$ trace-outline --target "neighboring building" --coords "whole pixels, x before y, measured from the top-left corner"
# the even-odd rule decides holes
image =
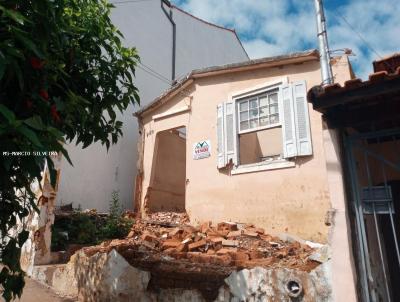
[[[354,256],[357,269],[357,282],[361,301],[400,301],[400,220],[400,53],[373,63],[374,71],[366,82],[356,79],[348,81],[342,86],[336,84],[325,87],[315,87],[309,93],[309,99],[315,110],[322,113],[332,133],[336,133],[338,140],[334,147],[337,154],[342,154],[341,158],[331,158],[330,164],[331,168],[346,171],[346,185],[348,200],[348,219],[347,223],[354,247]]]
[[[172,5],[167,0],[156,0],[152,1],[115,1],[115,7],[112,12],[112,21],[125,36],[124,42],[126,46],[136,47],[142,62],[137,66],[135,84],[138,88],[142,106],[147,104],[163,91],[169,88],[173,81],[193,69],[219,64],[224,64],[248,60],[247,55],[234,31],[208,23],[193,16]],[[64,204],[73,202],[74,208],[79,205],[83,208],[95,208],[101,211],[108,211],[112,190],[118,190],[120,194],[120,200],[125,208],[132,208],[136,170],[138,132],[135,118],[131,114],[140,107],[130,106],[120,119],[124,122],[123,130],[124,136],[107,152],[106,148],[98,143],[94,144],[83,150],[80,146],[71,145],[66,146],[74,166],[70,166],[67,161],[63,160],[57,197],[57,204]]]

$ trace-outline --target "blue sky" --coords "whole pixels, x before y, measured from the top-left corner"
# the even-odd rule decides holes
[[[236,30],[246,50],[251,58],[256,58],[281,54],[312,48],[317,48],[316,27],[314,8],[314,0],[171,0],[175,5],[207,21]],[[325,0],[324,4],[328,23],[328,36],[331,50],[337,50],[347,48],[351,48],[355,56],[351,56],[351,60],[357,75],[365,80],[372,71],[372,61],[396,52],[400,52],[400,0]]]

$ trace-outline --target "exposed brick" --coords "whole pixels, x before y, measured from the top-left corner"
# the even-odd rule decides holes
[[[203,237],[199,235],[194,235],[196,236],[192,237],[194,243],[195,242],[199,241],[203,239]]]
[[[238,261],[247,261],[249,260],[249,256],[246,252],[240,251],[236,251],[238,252],[232,252],[228,254],[232,257],[233,260]]]
[[[203,222],[205,223],[201,224],[200,228],[200,232],[202,233],[206,233],[208,229],[209,231],[211,224],[211,222],[209,221],[207,222]]]
[[[215,244],[218,243],[222,243],[223,239],[224,241],[225,239],[221,237],[212,237],[211,236],[210,241]]]
[[[205,239],[201,239],[203,240],[200,240],[196,242],[192,243],[188,245],[188,250],[191,251],[192,251],[199,248],[206,246],[207,243]]]
[[[286,248],[283,248],[277,252],[275,253],[276,257],[280,258],[284,258],[288,256],[288,248],[284,247]]]
[[[220,237],[225,235],[221,234],[221,232],[219,232],[214,228],[209,228],[206,232],[207,236],[214,237]],[[225,237],[226,235],[226,234],[230,231],[226,231]]]
[[[228,254],[224,254],[226,255],[216,256],[217,257],[213,258],[213,262],[215,262],[215,264],[223,265],[227,266],[231,264],[232,260],[232,259]]]
[[[223,223],[219,223],[217,226],[218,231],[226,231],[226,230],[230,231],[234,231],[238,230],[237,224],[236,223],[228,222],[221,222]]]
[[[262,252],[258,251],[250,251],[249,254],[249,256],[251,260],[258,259],[262,258],[263,256]]]
[[[216,254],[216,251],[213,249],[208,249],[207,252],[207,254],[212,255]]]
[[[167,240],[162,243],[162,247],[163,249],[174,248],[178,247],[181,243],[179,240],[173,239],[169,239]]]
[[[132,230],[128,233],[127,238],[133,238],[135,236],[135,232],[136,231]]]
[[[265,234],[265,230],[262,228],[256,228],[255,231],[256,233],[261,234]]]
[[[223,246],[227,246],[236,247],[239,245],[239,241],[235,240],[223,240],[222,243]]]
[[[238,231],[233,231],[229,232],[229,234],[227,236],[228,238],[239,237],[242,235],[242,231],[240,230],[236,230]]]
[[[142,234],[141,239],[144,241],[150,242],[154,242],[158,241],[158,238],[155,236],[149,233],[146,232]]]
[[[201,263],[206,263],[204,264],[212,263],[213,256],[212,255],[204,254],[200,254],[198,258],[198,262]]]
[[[143,241],[141,243],[142,245],[147,247],[151,249],[154,249],[156,245],[155,242]]]
[[[187,259],[188,259],[194,262],[199,262],[200,257],[201,253],[199,252],[188,252],[187,255]]]
[[[169,249],[168,247],[165,251],[164,249],[164,253],[169,254],[173,254],[177,252],[177,250],[175,248],[171,247]]]
[[[233,249],[227,248],[223,248],[219,250],[215,253],[218,255],[223,255],[231,253],[234,253],[238,250],[235,248],[231,248]]]
[[[188,249],[188,244],[186,243],[182,243],[176,247],[176,250],[179,252],[186,252]]]
[[[183,233],[183,229],[182,229],[178,227],[175,228],[171,231],[169,232],[169,236],[174,237],[179,234]]]
[[[243,235],[255,238],[259,236],[260,235],[256,232],[252,231],[246,229],[246,230],[243,231]],[[229,235],[228,236],[229,238]]]
[[[188,238],[184,239],[181,243],[183,244],[187,244],[192,242],[192,239],[191,238]]]
[[[185,226],[182,228],[185,233],[188,234],[192,234],[197,232],[198,231],[195,227],[191,226],[187,226],[189,225]]]

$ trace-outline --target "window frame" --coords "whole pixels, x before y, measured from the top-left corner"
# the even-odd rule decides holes
[[[235,103],[236,117],[238,122],[237,125],[237,135],[249,133],[277,127],[282,126],[282,121],[280,103],[280,90],[278,86],[266,90],[262,92],[258,92],[255,94],[235,99]],[[276,92],[277,96],[277,113],[279,120],[278,122],[272,124],[268,124],[263,126],[259,126],[243,130],[240,129],[240,125],[241,121],[240,118],[240,114],[245,111],[240,111],[240,104],[246,101],[248,102],[248,110],[247,108],[249,126],[252,119],[250,116],[250,110],[253,108],[250,108],[250,101],[257,98],[258,104],[257,111],[258,109],[258,113],[257,118],[260,123],[260,109],[261,107],[259,102],[259,98],[264,95],[268,98],[271,92]],[[269,99],[268,104],[262,107],[270,108]],[[269,114],[266,117],[270,118],[271,114]]]
[[[282,116],[279,117],[279,123],[272,125],[262,126],[262,128],[257,128],[245,130],[243,132],[239,132],[239,121],[237,105],[239,100],[245,98],[261,94],[269,91],[276,90],[278,91],[278,109],[279,115],[282,111],[282,94],[281,87],[288,83],[288,78],[289,77],[285,76],[272,81],[267,82],[259,84],[247,89],[239,91],[234,92],[229,94],[229,98],[234,104],[234,121],[235,127],[234,140],[236,164],[233,169],[232,172],[233,174],[241,174],[241,170],[245,169],[246,173],[254,171],[268,170],[268,167],[277,162],[277,161],[288,162],[288,160],[284,159],[275,160],[271,161],[265,161],[247,165],[243,164],[240,164],[240,157],[239,134],[249,133],[266,129],[274,128],[282,126]],[[261,165],[267,168],[260,168]],[[238,173],[233,173],[235,170]]]

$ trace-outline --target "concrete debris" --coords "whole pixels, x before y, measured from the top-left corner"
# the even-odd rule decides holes
[[[331,251],[329,247],[330,246],[323,246],[317,250],[312,254],[309,257],[310,260],[315,261],[320,263],[324,263],[331,259]]]
[[[309,258],[315,251],[307,245],[294,240],[284,241],[276,237],[266,234],[264,230],[251,224],[239,224],[232,222],[222,222],[214,226],[208,221],[195,227],[187,223],[189,219],[185,213],[151,213],[147,219],[137,219],[126,239],[107,241],[97,246],[83,248],[86,255],[90,256],[100,252],[108,253],[115,248],[128,262],[139,264],[146,267],[148,262],[157,263],[162,261],[162,256],[167,255],[183,263],[189,262],[194,265],[207,263],[211,265],[232,267],[251,268],[258,266],[263,267],[274,267],[291,268],[309,272],[321,263],[320,259]]]

